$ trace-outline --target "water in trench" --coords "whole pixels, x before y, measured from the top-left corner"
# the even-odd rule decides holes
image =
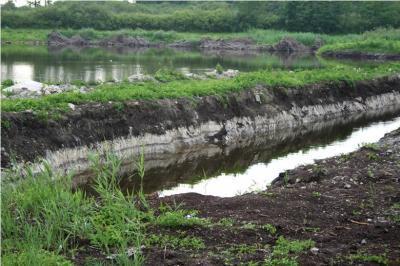
[[[316,123],[309,126],[262,136],[255,136],[249,140],[244,140],[228,146],[221,146],[210,144],[199,148],[172,154],[162,154],[153,159],[145,159],[146,173],[144,179],[144,192],[149,193],[158,192],[161,197],[175,194],[192,192],[201,194],[228,197],[265,189],[280,173],[304,164],[310,164],[316,160],[356,151],[362,144],[376,142],[387,133],[400,127],[400,117],[399,108],[382,113],[362,114],[350,117]],[[123,176],[128,176],[120,181],[121,188],[125,191],[139,188],[139,179],[136,175],[136,158],[123,164]],[[91,184],[91,178],[85,175],[77,179],[77,185],[82,187],[89,193],[93,192]]]
[[[400,127],[400,117],[396,117],[389,119],[385,118],[379,121],[371,122],[361,125],[356,125],[346,133],[340,130],[346,130],[346,127],[328,132],[319,132],[322,134],[332,134],[332,140],[325,143],[321,143],[321,139],[310,140],[310,143],[303,148],[288,152],[285,154],[275,156],[270,160],[266,162],[256,162],[250,165],[243,171],[239,173],[221,173],[215,176],[205,179],[193,184],[180,184],[172,188],[160,191],[160,196],[164,196],[182,193],[194,192],[206,195],[229,197],[248,192],[265,189],[280,173],[304,164],[310,164],[317,160],[339,155],[343,153],[348,153],[356,150],[365,143],[371,143],[376,142],[387,133]],[[325,135],[324,138],[330,138],[330,136]]]

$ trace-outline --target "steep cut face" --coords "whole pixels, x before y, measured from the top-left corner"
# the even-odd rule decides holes
[[[86,160],[89,152],[95,150],[101,151],[107,148],[115,152],[125,152],[130,156],[136,156],[143,145],[148,157],[169,153],[175,153],[204,145],[228,145],[261,135],[277,134],[277,132],[311,125],[316,122],[326,121],[359,113],[380,111],[385,108],[400,107],[400,79],[397,75],[389,77],[349,84],[345,82],[321,84],[316,84],[300,88],[272,88],[258,87],[223,97],[217,96],[209,96],[192,99],[141,101],[125,102],[122,110],[115,107],[113,103],[102,104],[96,103],[82,105],[65,114],[58,120],[42,121],[31,112],[11,113],[2,113],[3,121],[8,121],[8,127],[2,130],[2,166],[9,166],[10,154],[16,155],[18,161],[32,161],[40,157],[52,161],[56,166],[71,165],[70,162],[81,162]]]

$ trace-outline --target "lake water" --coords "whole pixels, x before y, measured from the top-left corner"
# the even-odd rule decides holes
[[[1,68],[1,80],[10,79],[20,81],[32,80],[44,82],[69,82],[75,80],[83,80],[87,82],[96,81],[123,80],[131,75],[140,73],[153,74],[159,69],[165,67],[171,68],[182,72],[201,73],[214,69],[218,63],[226,69],[236,69],[240,71],[251,71],[269,68],[314,68],[322,66],[319,60],[311,54],[272,54],[266,53],[254,54],[240,54],[236,52],[200,51],[193,51],[169,49],[135,49],[127,47],[111,48],[52,48],[45,46],[31,46],[3,45],[1,53],[2,57]]]

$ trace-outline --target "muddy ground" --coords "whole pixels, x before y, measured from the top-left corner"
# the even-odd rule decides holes
[[[182,209],[197,210],[199,217],[207,218],[209,223],[186,228],[168,229],[152,226],[147,229],[148,236],[174,236],[180,239],[187,237],[194,237],[204,242],[204,247],[198,247],[194,242],[173,248],[168,241],[160,245],[143,247],[147,265],[293,265],[291,264],[264,264],[266,258],[270,257],[277,240],[281,236],[290,240],[305,240],[310,239],[315,242],[315,248],[309,248],[297,254],[289,253],[288,257],[295,258],[300,265],[400,265],[400,128],[387,135],[376,144],[366,145],[356,152],[319,161],[312,165],[302,166],[281,175],[275,181],[273,185],[266,190],[228,198],[201,195],[192,193],[176,195],[164,198],[151,197],[150,202],[155,209],[166,203],[172,206],[180,205]],[[86,259],[85,253],[78,253],[75,262],[82,265]],[[94,249],[89,254],[100,257]],[[270,229],[272,224],[276,232]]]

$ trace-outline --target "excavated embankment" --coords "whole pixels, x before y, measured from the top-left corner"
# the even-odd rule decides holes
[[[39,157],[44,157],[56,168],[82,170],[86,168],[88,153],[93,149],[100,152],[111,149],[124,158],[131,158],[137,156],[143,146],[147,160],[166,153],[179,153],[184,151],[197,150],[202,146],[235,144],[255,136],[277,134],[281,131],[311,127],[313,123],[374,111],[381,111],[386,108],[400,108],[400,75],[396,75],[377,79],[353,83],[345,82],[329,82],[294,88],[285,88],[281,87],[269,88],[259,86],[252,89],[223,96],[208,96],[191,99],[173,99],[132,101],[125,102],[123,109],[113,103],[92,103],[79,106],[64,115],[57,121],[50,120],[46,121],[40,120],[33,112],[2,113],[2,119],[8,127],[2,127],[2,167],[9,165],[11,155],[19,161],[32,161]]]

